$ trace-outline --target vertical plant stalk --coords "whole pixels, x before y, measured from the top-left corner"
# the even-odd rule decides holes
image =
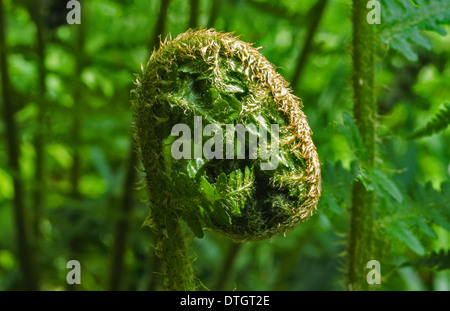
[[[149,46],[150,54],[153,50],[155,46],[156,47],[159,43],[159,35],[163,34],[165,28],[167,16],[168,9],[170,4],[170,0],[161,0],[160,10],[158,15],[158,19],[157,19],[152,38],[149,42]]]
[[[192,265],[192,260],[188,254],[186,233],[181,224],[181,220],[175,210],[175,205],[172,201],[172,194],[164,180],[163,173],[158,169],[151,170],[147,169],[146,172],[153,172],[145,176],[147,194],[149,198],[151,211],[151,217],[146,221],[156,236],[155,253],[162,261],[165,278],[165,289],[171,291],[192,291],[196,289]],[[142,145],[138,143],[140,151],[142,164],[144,168],[165,168],[166,164],[163,158],[159,157],[156,161],[150,157],[142,156]],[[138,133],[142,133],[141,129],[141,125],[139,121],[136,126]],[[145,139],[142,135],[138,140],[143,141],[150,140],[150,138]],[[158,152],[158,149],[153,152]]]
[[[71,131],[73,151],[73,162],[71,170],[71,175],[72,197],[76,199],[80,197],[79,183],[81,175],[81,155],[80,150],[81,146],[82,118],[81,119],[83,100],[83,84],[81,81],[81,77],[85,64],[85,54],[84,50],[85,42],[85,27],[86,18],[82,11],[83,20],[80,25],[76,25],[76,50],[75,55],[76,59],[75,70],[75,75],[79,80],[78,89],[74,91],[74,105],[72,109],[72,126]],[[81,6],[81,10],[85,11],[85,4]]]
[[[27,290],[38,290],[38,281],[35,273],[33,255],[30,246],[27,234],[27,225],[24,200],[24,187],[22,182],[19,163],[20,153],[20,148],[18,138],[18,130],[14,118],[14,109],[12,102],[10,83],[7,60],[6,31],[4,8],[2,0],[0,0],[0,64],[2,92],[3,110],[3,116],[4,120],[8,153],[9,166],[12,171],[13,184],[14,188],[13,211],[18,251],[19,263],[21,268],[24,287]]]
[[[136,153],[136,146],[134,140],[132,138],[129,151],[128,163],[124,185],[124,191],[119,209],[119,218],[115,224],[114,235],[114,240],[112,256],[112,262],[110,272],[109,289],[112,291],[120,290],[122,279],[122,275],[124,263],[124,256],[125,252],[129,227],[129,216],[133,209],[133,199],[134,187],[137,176],[138,157]],[[149,49],[151,53],[158,42],[159,36],[165,32],[165,27],[167,16],[168,7],[170,3],[170,0],[161,0],[161,5],[154,31],[149,41]],[[151,261],[156,263],[156,260]]]
[[[181,221],[174,211],[174,207],[171,206],[170,198],[164,202],[160,203],[164,204],[152,209],[154,219],[160,220],[155,222],[153,227],[156,234],[157,239],[155,251],[158,257],[162,259],[165,271],[165,286],[168,291],[192,291],[196,289],[194,281],[194,276],[192,266],[192,260],[188,254],[186,233],[181,225]],[[164,191],[161,188],[156,191]],[[152,188],[154,192],[157,189]]]
[[[190,0],[190,11],[189,24],[189,28],[193,28],[197,27],[198,23],[199,4],[199,0]]]
[[[241,249],[242,245],[241,243],[228,243],[230,244],[228,250],[228,251],[225,257],[220,271],[217,278],[217,281],[214,288],[219,291],[224,290],[226,286],[231,275],[231,271],[233,270],[233,266],[234,264],[240,249]]]
[[[374,87],[375,77],[375,25],[368,24],[366,20],[367,12],[365,1],[353,0],[353,66],[354,74],[353,78],[354,100],[354,117],[362,138],[365,149],[365,155],[361,162],[362,167],[373,167],[375,156],[375,129],[376,107]],[[366,273],[366,264],[371,258],[373,244],[372,240],[374,193],[367,191],[361,181],[354,181],[352,192],[351,225],[350,231],[349,246],[348,287],[351,290],[367,290]]]
[[[302,253],[303,253],[308,242],[311,242],[310,238],[314,233],[314,227],[310,225],[304,233],[296,240],[296,246],[294,250],[290,252],[289,257],[283,263],[282,267],[278,271],[272,287],[274,291],[280,291],[288,289],[290,284],[289,280],[291,276],[295,274],[295,270],[299,268],[298,267],[299,262],[302,258]]]
[[[161,271],[161,267],[162,263],[160,259],[160,258],[155,255],[151,256],[150,256],[149,260],[150,262],[151,272],[150,279],[146,287],[148,291],[154,291],[158,290],[158,287],[162,284],[160,275],[159,271]]]
[[[324,12],[327,4],[327,0],[318,0],[314,6],[310,10],[310,12],[306,15],[311,18],[307,32],[306,38],[304,43],[303,48],[297,60],[296,68],[291,79],[291,84],[293,88],[298,84],[309,55],[312,49],[313,41],[315,35],[317,31]]]
[[[82,114],[84,102],[83,95],[85,91],[84,85],[81,78],[82,73],[85,66],[85,29],[86,18],[84,13],[86,8],[87,3],[83,3],[80,7],[82,19],[80,24],[73,25],[74,27],[75,45],[73,46],[75,61],[75,75],[79,81],[74,85],[73,94],[74,104],[72,108],[72,122],[70,130],[71,132],[72,156],[73,162],[70,171],[71,196],[73,200],[77,200],[81,198],[80,188],[81,168],[81,152],[82,143],[81,134],[83,129],[82,122]],[[74,256],[79,253],[79,248],[78,243],[74,242],[69,244],[69,256]],[[71,291],[81,290],[83,285],[76,285],[66,284],[66,290]]]
[[[133,207],[133,186],[136,179],[136,172],[137,156],[131,145],[129,152],[128,165],[124,185],[124,192],[120,204],[117,223],[116,221],[114,232],[114,241],[112,253],[112,262],[110,272],[109,289],[112,291],[116,291],[120,290],[122,281],[122,275],[124,263],[124,256],[126,249],[129,225],[129,217]]]
[[[209,17],[207,25],[208,28],[213,28],[219,12],[220,10],[221,0],[212,0],[212,2]]]
[[[162,174],[158,169],[145,177],[146,183],[146,189],[150,200],[151,216],[146,222],[152,230],[156,237],[155,254],[162,260],[165,279],[165,289],[171,291],[192,291],[196,289],[192,265],[192,260],[188,254],[186,233],[181,224],[181,219],[176,213],[174,204],[172,201],[172,194],[168,191],[169,187],[165,183]],[[165,168],[164,159],[160,158],[156,161],[148,157],[141,156],[142,163],[145,168],[154,167]]]
[[[28,7],[30,14],[33,18],[36,28],[36,47],[38,58],[38,95],[37,102],[38,106],[37,125],[36,133],[34,138],[35,158],[35,171],[33,193],[33,212],[32,225],[33,233],[36,238],[39,238],[39,227],[44,201],[43,191],[45,187],[44,179],[45,163],[44,157],[45,147],[44,129],[45,127],[46,101],[46,86],[45,81],[46,77],[45,60],[45,31],[43,22],[41,9],[42,1],[36,1]]]

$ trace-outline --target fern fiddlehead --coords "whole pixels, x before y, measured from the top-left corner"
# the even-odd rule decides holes
[[[301,107],[301,101],[291,93],[288,83],[276,72],[275,67],[260,54],[257,49],[233,36],[210,29],[188,30],[171,41],[167,40],[152,54],[143,73],[137,77],[134,101],[136,137],[142,162],[145,172],[151,210],[149,223],[158,237],[157,252],[166,263],[168,274],[172,264],[189,264],[182,261],[186,256],[184,242],[177,241],[175,246],[173,239],[184,239],[177,222],[182,218],[197,237],[202,237],[204,228],[210,229],[237,241],[263,240],[287,233],[314,213],[320,194],[320,165],[316,149],[311,138],[312,133]],[[178,253],[169,254],[171,246],[178,247]],[[269,135],[266,146],[260,143],[265,139],[263,132]],[[242,135],[237,130],[239,126],[246,128]],[[178,263],[168,261],[180,256]],[[180,279],[178,284],[189,281]]]

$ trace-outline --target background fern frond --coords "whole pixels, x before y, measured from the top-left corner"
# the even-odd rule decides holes
[[[412,139],[431,135],[439,132],[445,130],[450,123],[450,101],[445,101],[443,105],[438,113],[422,128],[418,130],[412,135],[408,138]]]
[[[381,41],[403,54],[409,61],[416,61],[418,58],[417,54],[413,49],[412,44],[423,47],[429,51],[431,48],[431,44],[427,38],[421,33],[421,30],[429,30],[434,31],[442,35],[446,35],[446,31],[441,25],[450,23],[450,2],[446,0],[417,0],[416,2],[421,7],[416,7],[406,0],[395,1],[393,0],[384,0],[382,3],[382,28],[379,34]]]
[[[408,266],[412,265],[417,266],[424,266],[429,268],[433,268],[439,271],[439,270],[443,270],[450,269],[450,250],[447,250],[441,249],[440,252],[433,252],[429,254],[422,257],[416,261],[412,263],[406,263],[401,266]]]
[[[377,221],[380,228],[385,228],[387,236],[407,247],[419,255],[425,256],[426,250],[422,242],[424,238],[437,239],[438,237],[435,231],[436,225],[450,232],[450,211],[448,207],[450,203],[450,182],[445,182],[441,184],[441,191],[435,190],[430,182],[425,185],[418,183],[414,183],[411,188],[409,195],[404,195],[404,203],[398,204],[395,199],[383,194],[382,192],[376,192],[381,204],[378,205],[377,210],[380,216]]]

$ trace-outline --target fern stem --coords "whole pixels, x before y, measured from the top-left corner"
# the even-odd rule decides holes
[[[165,286],[168,291],[190,291],[195,290],[194,277],[192,266],[192,261],[188,255],[187,246],[186,235],[180,223],[180,219],[174,212],[170,206],[170,202],[168,201],[164,204],[152,209],[154,222],[153,227],[157,240],[155,250],[156,254],[160,257],[165,269]]]
[[[375,121],[376,109],[374,88],[375,72],[374,51],[375,25],[368,24],[366,20],[367,10],[365,1],[353,0],[353,60],[354,74],[353,78],[354,100],[354,118],[362,137],[365,150],[364,157],[361,161],[361,166],[370,167],[374,166],[375,150]],[[372,251],[373,208],[374,196],[372,192],[367,191],[361,181],[357,181],[353,184],[352,195],[351,222],[349,246],[348,288],[352,290],[362,290],[367,289],[367,284],[365,274],[366,265],[370,258]]]
[[[182,226],[180,218],[177,212],[177,204],[168,184],[165,179],[168,165],[163,157],[154,157],[153,154],[161,154],[163,146],[157,140],[151,139],[146,134],[144,130],[148,128],[149,119],[145,117],[143,113],[136,113],[136,128],[138,148],[140,156],[146,175],[145,181],[147,193],[149,198],[150,214],[147,225],[151,228],[156,238],[155,253],[162,261],[165,279],[165,289],[171,291],[191,291],[196,289],[194,281],[194,276],[192,266],[192,260],[188,253],[186,232]]]

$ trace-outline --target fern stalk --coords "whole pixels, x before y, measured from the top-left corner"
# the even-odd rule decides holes
[[[376,109],[374,87],[375,69],[374,56],[375,25],[368,24],[366,20],[367,10],[365,1],[353,0],[353,60],[354,74],[353,78],[354,100],[354,117],[362,138],[365,152],[360,164],[365,167],[373,167],[375,151],[375,121]],[[371,259],[372,245],[373,213],[374,193],[367,191],[361,181],[354,181],[352,192],[351,225],[350,231],[349,246],[348,289],[359,290],[367,288],[365,273],[366,263]]]
[[[169,199],[165,202],[160,202],[165,205],[159,205],[158,208],[153,209],[153,218],[158,221],[153,222],[153,229],[157,238],[155,249],[156,254],[161,258],[165,267],[165,286],[168,291],[191,291],[196,289],[192,267],[193,260],[188,255],[186,234],[181,225],[179,217],[175,214],[175,210]]]

